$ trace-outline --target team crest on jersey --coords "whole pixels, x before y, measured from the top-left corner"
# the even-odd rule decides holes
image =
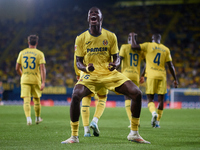
[[[107,45],[108,43],[108,41],[107,40],[103,40],[103,45]]]

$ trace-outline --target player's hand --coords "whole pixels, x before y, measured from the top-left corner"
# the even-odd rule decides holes
[[[116,65],[112,62],[110,62],[108,68],[111,72],[112,71],[115,69],[116,69]]]
[[[45,83],[42,83],[41,86],[40,91],[44,91],[43,90],[45,87]]]
[[[177,88],[178,86],[178,81],[176,80],[174,80],[174,87]]]
[[[145,79],[142,75],[140,78],[140,84],[144,83]]]
[[[89,63],[87,67],[88,67],[88,71],[91,72],[93,72],[95,69],[92,63]]]
[[[129,33],[130,38],[131,36],[131,41],[133,37],[136,41],[137,35],[137,34],[133,32],[131,32],[132,33]]]

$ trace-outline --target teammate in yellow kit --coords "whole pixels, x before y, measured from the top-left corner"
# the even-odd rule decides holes
[[[133,50],[131,47],[131,37],[129,34],[128,39],[128,44],[124,44],[121,46],[119,55],[121,60],[121,70],[122,74],[123,74],[127,77],[134,83],[139,87],[140,77],[140,70],[141,62],[144,58],[144,54],[143,51],[137,50]],[[128,117],[131,123],[131,112],[130,108],[131,104],[131,99],[129,97],[125,96],[124,95],[125,101],[125,107]],[[128,126],[129,128],[132,126]],[[141,83],[143,83],[142,81]]]
[[[82,120],[84,128],[84,135],[85,137],[89,137],[91,136],[90,131],[90,127],[93,131],[93,135],[95,136],[99,136],[100,132],[97,123],[98,125],[98,121],[102,115],[105,109],[107,97],[108,90],[106,88],[102,88],[101,90],[96,93],[98,94],[91,94],[87,96],[82,99],[82,103],[81,112]],[[91,122],[89,126],[89,122],[90,110],[91,98],[94,97],[95,97],[95,100],[97,100],[96,109],[95,108],[95,113]],[[76,57],[74,54],[74,68],[77,78],[78,81],[83,74],[83,72],[77,68],[76,63]]]
[[[45,62],[46,64],[45,58],[43,52],[42,52],[36,48],[38,44],[38,36],[34,35],[30,35],[29,37],[28,35],[28,42],[29,48],[27,48],[21,51],[20,52],[17,59],[16,65],[16,69],[17,73],[21,76],[21,83],[20,81],[21,87],[21,97],[24,101],[24,105],[23,105],[26,118],[27,118],[27,125],[31,125],[32,124],[31,113],[31,108],[30,104],[31,100],[31,97],[33,97],[35,114],[35,123],[37,124],[41,122],[42,118],[40,117],[41,111],[40,96],[41,98],[42,91],[45,87],[46,73]]]
[[[152,127],[160,128],[160,127],[159,123],[163,113],[164,94],[167,93],[166,71],[165,66],[166,62],[172,75],[174,79],[174,87],[177,88],[178,83],[177,78],[175,73],[175,69],[173,64],[169,48],[160,43],[161,39],[161,35],[159,34],[154,34],[152,37],[152,42],[146,42],[138,45],[136,42],[135,37],[136,37],[136,33],[131,33],[132,41],[132,47],[133,49],[142,50],[145,52],[146,66],[145,74],[146,74],[147,79],[146,83],[147,87],[146,86],[146,91],[148,102],[148,106],[149,110],[152,114],[152,116],[151,123]],[[159,103],[158,108],[156,113],[156,110],[155,105],[153,101],[154,99],[154,94],[158,94],[158,101]]]
[[[67,140],[60,142],[64,144],[69,143],[79,143],[78,133],[79,125],[80,107],[80,103],[83,97],[87,96],[93,93],[97,93],[101,88],[105,88],[125,95],[131,98],[132,101],[131,106],[132,117],[131,122],[131,130],[127,138],[129,141],[133,141],[141,143],[151,143],[146,141],[139,135],[138,130],[139,121],[141,109],[141,102],[142,94],[138,87],[129,79],[121,73],[116,70],[119,66],[120,62],[117,38],[115,34],[101,27],[103,19],[100,9],[96,7],[93,7],[89,10],[88,15],[89,29],[84,32],[76,37],[75,47],[76,63],[78,69],[83,71],[83,75],[82,75],[77,83],[74,88],[72,96],[72,101],[70,107],[71,131],[71,137]]]

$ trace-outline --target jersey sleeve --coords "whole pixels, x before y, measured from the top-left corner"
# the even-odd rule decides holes
[[[40,56],[39,64],[46,64],[46,61],[43,53],[41,53]]]
[[[20,52],[17,59],[17,63],[20,64],[21,64],[21,52]]]
[[[113,41],[112,45],[111,50],[111,55],[119,53],[118,44],[117,38],[115,34],[113,32],[113,40],[112,43]]]
[[[124,57],[125,55],[125,46],[123,44],[120,49],[119,56]]]
[[[77,76],[80,76],[80,71],[77,67],[76,62],[76,55],[74,55],[74,69]]]
[[[82,46],[81,37],[79,36],[77,36],[75,42],[75,55],[79,57],[84,57],[84,52]]]
[[[170,50],[168,49],[166,57],[166,62],[172,61],[172,56],[171,58]]]
[[[148,48],[148,42],[144,42],[146,43],[139,44],[141,48],[142,51],[146,52]]]

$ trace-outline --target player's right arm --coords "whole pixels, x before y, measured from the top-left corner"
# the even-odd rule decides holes
[[[131,48],[135,50],[141,50],[140,44],[139,46],[136,42],[136,40],[137,34],[133,32],[132,32],[130,33],[129,34],[128,43],[131,44]]]
[[[175,72],[175,68],[172,62],[173,61],[168,61],[170,62],[167,62],[169,69],[174,79],[174,87],[177,88],[178,82]]]

